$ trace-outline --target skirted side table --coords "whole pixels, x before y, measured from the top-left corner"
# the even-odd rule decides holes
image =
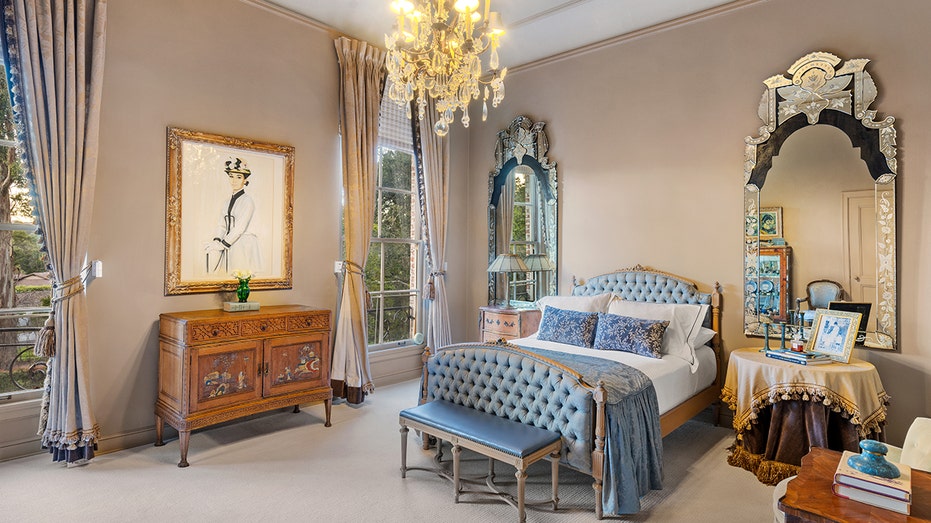
[[[889,397],[884,390],[878,373],[873,364],[852,357],[848,364],[802,365],[768,358],[757,348],[743,348],[731,352],[721,398],[734,413],[733,427],[736,433],[736,441],[728,458],[728,463],[754,473],[761,482],[772,485],[798,472],[802,457],[813,447],[857,451],[861,439],[886,440],[882,431],[886,416]]]

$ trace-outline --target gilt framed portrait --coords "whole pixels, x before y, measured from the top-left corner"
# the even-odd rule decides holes
[[[294,147],[170,127],[167,138],[168,160],[166,214],[166,254],[165,295],[233,291],[237,285],[236,273],[251,273],[250,290],[292,288],[293,185]]]
[[[835,310],[817,309],[812,326],[812,334],[807,350],[829,355],[832,360],[843,363],[848,362],[856,339],[861,318],[861,313]]]

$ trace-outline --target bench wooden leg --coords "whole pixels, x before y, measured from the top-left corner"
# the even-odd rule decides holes
[[[519,522],[522,523],[526,522],[525,505],[525,484],[527,475],[525,471],[519,468],[515,473],[518,483],[518,504]]]
[[[409,430],[406,425],[402,425],[400,430],[401,436],[401,477],[406,479],[406,473],[407,469],[406,465],[407,453],[407,443]]]
[[[558,510],[558,479],[560,452],[561,451],[557,450],[550,454],[551,461],[552,473],[551,482],[552,480],[552,495],[553,509],[554,511]]]
[[[488,461],[489,465],[488,478],[491,483],[494,483],[495,474],[494,469],[494,461],[496,461],[492,458],[489,458]]]
[[[454,443],[452,448],[453,458],[454,489],[454,499],[455,503],[459,503],[460,489],[460,460],[461,448],[458,444]]]

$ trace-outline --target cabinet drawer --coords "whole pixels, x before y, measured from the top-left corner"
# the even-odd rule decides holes
[[[290,315],[287,319],[287,329],[290,331],[325,330],[329,330],[329,313],[326,311],[311,312],[313,313]]]
[[[520,316],[513,314],[507,314],[485,311],[483,317],[484,317],[482,329],[485,331],[502,335],[509,336],[518,337],[520,333]]]
[[[216,322],[192,323],[191,326],[190,337],[191,343],[195,343],[209,341],[214,341],[231,339],[239,337],[240,333],[240,321],[214,321]]]
[[[253,336],[267,334],[275,334],[287,331],[287,322],[285,317],[274,317],[251,320],[245,320],[241,322],[241,336]]]

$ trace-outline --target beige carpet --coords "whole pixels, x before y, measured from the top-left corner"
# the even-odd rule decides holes
[[[278,412],[193,433],[187,469],[178,469],[178,441],[172,438],[164,447],[145,446],[99,456],[86,466],[70,468],[51,463],[47,454],[0,463],[0,522],[100,521],[107,522],[193,521],[295,521],[363,522],[516,521],[516,509],[499,501],[453,503],[451,484],[431,473],[411,470],[406,479],[400,479],[398,410],[416,404],[416,381],[379,388],[361,408],[338,403],[332,411],[333,427],[323,427],[323,405],[308,406],[299,414]],[[664,439],[664,490],[650,493],[642,499],[642,512],[630,518],[606,518],[620,521],[695,522],[772,522],[771,499],[773,488],[760,484],[751,473],[726,465],[726,449],[732,442],[732,430],[713,426],[700,415]],[[560,474],[560,510],[556,513],[539,510],[528,510],[528,522],[594,522],[592,478],[562,467]],[[527,500],[546,499],[549,491],[549,463],[544,461],[531,467]],[[433,456],[420,450],[417,437],[409,438],[409,465],[431,466]],[[464,451],[464,471],[485,471],[486,458]],[[498,480],[513,482],[513,468],[499,464],[496,468]]]

